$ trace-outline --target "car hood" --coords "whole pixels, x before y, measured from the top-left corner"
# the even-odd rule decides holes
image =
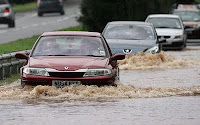
[[[157,35],[160,36],[170,36],[179,35],[183,35],[183,30],[181,29],[177,29],[163,28],[156,28]]]
[[[119,53],[124,53],[123,51],[125,50],[123,49],[128,49],[132,50],[132,53],[144,52],[143,51],[152,47],[156,44],[157,41],[155,40],[128,40],[112,39],[107,39],[107,41],[109,45],[109,47],[110,47],[113,54]]]
[[[41,56],[39,57],[31,57],[30,56],[28,65],[29,67],[46,68],[52,68],[57,70],[64,71],[66,66],[67,68],[68,66],[68,71],[74,71],[79,69],[96,68],[103,68],[107,67],[109,60],[108,58],[96,57],[86,57],[88,56],[82,57],[57,57],[53,56],[49,57]]]

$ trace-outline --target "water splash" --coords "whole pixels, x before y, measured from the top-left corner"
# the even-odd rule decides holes
[[[120,60],[119,63],[119,68],[124,70],[141,69],[147,69],[164,68],[176,68],[189,67],[200,66],[200,61],[191,60],[185,59],[176,59],[176,58],[172,56],[168,56],[163,52],[156,54],[152,54],[140,53],[136,55],[132,54],[128,55],[125,56],[127,57],[123,60]]]
[[[40,86],[32,87],[28,86],[22,89],[19,85],[18,86],[8,87],[1,87],[0,90],[0,99],[15,99],[13,100],[20,99],[32,99],[47,100],[52,101],[65,100],[91,100],[106,99],[110,99],[131,98],[156,98],[160,97],[179,96],[193,96],[200,95],[200,86],[176,88],[156,88],[152,87],[144,88],[137,88],[133,86],[129,85],[118,85],[118,87],[106,86],[102,87],[92,86],[70,86],[63,88],[58,89],[58,88],[51,86]]]

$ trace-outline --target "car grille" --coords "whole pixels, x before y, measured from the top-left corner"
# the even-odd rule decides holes
[[[84,73],[85,72],[49,72],[49,74],[51,77],[55,77],[68,78],[78,78],[83,77]]]
[[[159,39],[163,37],[166,39],[168,39],[172,36],[158,36]]]

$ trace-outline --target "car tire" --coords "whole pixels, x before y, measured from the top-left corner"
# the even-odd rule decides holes
[[[24,88],[26,84],[22,82],[22,78],[21,80],[21,87]]]
[[[159,44],[159,49],[158,53],[160,53],[163,49],[162,44]]]
[[[15,26],[15,21],[13,20],[11,20],[8,25],[9,28],[14,28]]]
[[[117,69],[117,72],[115,80],[116,81],[118,82],[120,80],[119,71],[119,66]]]
[[[188,47],[187,46],[186,41],[184,44],[184,48]]]
[[[39,12],[38,11],[38,15],[39,17],[43,16],[43,13]]]
[[[120,80],[119,73],[119,68],[118,66],[117,71],[114,82],[108,85],[110,85],[116,87],[117,87],[118,84]]]
[[[185,49],[185,45],[183,45],[177,50],[184,50]]]
[[[66,13],[63,11],[61,11],[60,14],[63,15]]]

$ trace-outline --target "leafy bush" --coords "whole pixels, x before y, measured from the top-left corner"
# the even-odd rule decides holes
[[[21,4],[32,2],[37,0],[9,0],[10,3]]]
[[[96,31],[101,32],[105,26],[109,21],[136,20],[142,21],[143,20],[150,14],[155,13],[153,14],[160,13],[168,13],[170,10],[173,0],[123,0],[82,0],[81,6],[81,10],[82,16],[80,16],[79,21],[83,24],[84,28],[90,31]]]

